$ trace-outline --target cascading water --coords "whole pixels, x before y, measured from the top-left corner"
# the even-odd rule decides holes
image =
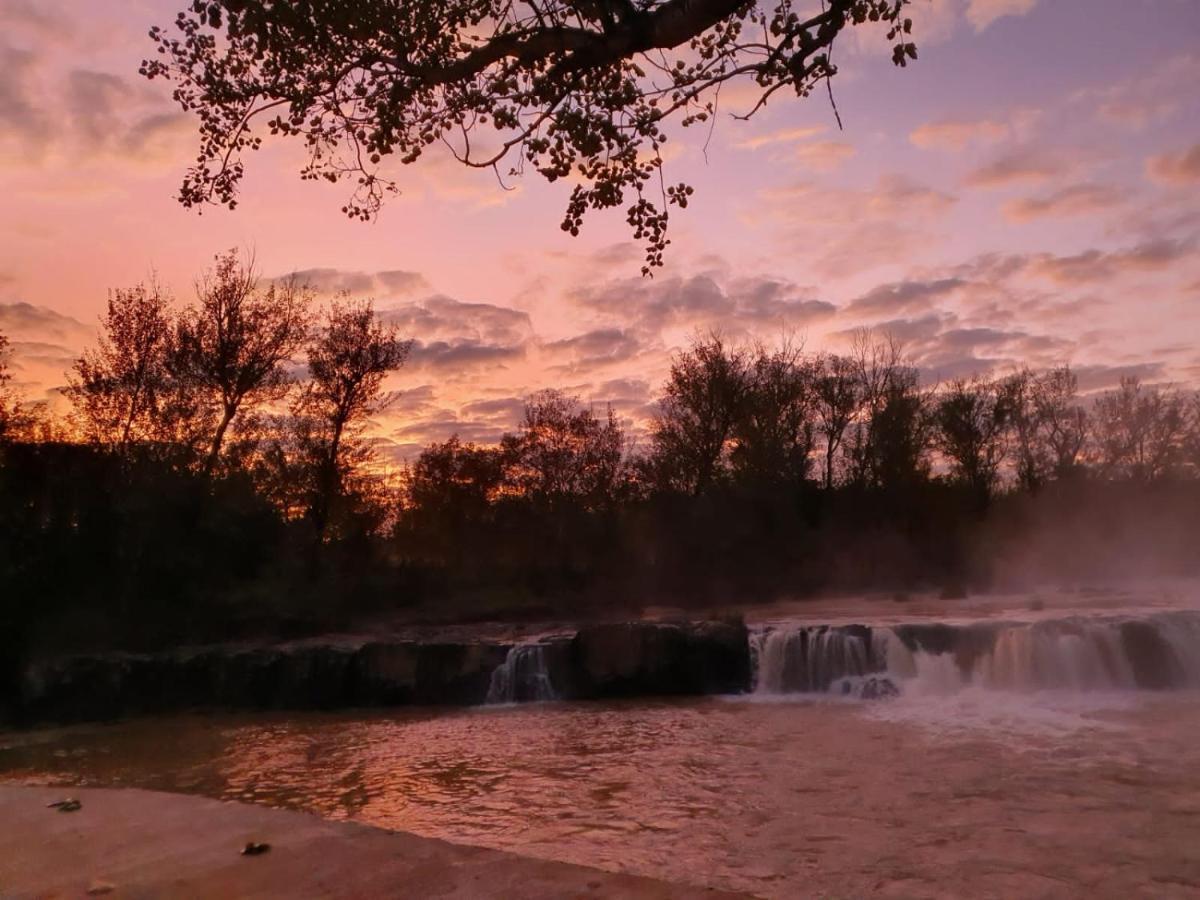
[[[490,704],[553,700],[557,698],[547,663],[546,645],[538,643],[516,645],[510,649],[504,662],[493,671],[486,702]]]
[[[755,676],[754,692],[760,694],[781,694],[801,692],[817,692],[858,693],[861,685],[873,683],[865,679],[882,668],[871,630],[864,627],[801,626],[766,629],[751,636]]]
[[[951,694],[969,688],[1027,693],[1046,690],[1083,692],[1200,687],[1200,613],[1179,611],[1132,619],[1079,617],[1023,623],[978,623],[969,625],[913,624],[868,629],[864,626],[772,626],[752,635],[756,694],[820,692],[868,697]]]

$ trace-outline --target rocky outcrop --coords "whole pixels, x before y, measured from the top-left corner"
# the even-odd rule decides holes
[[[741,693],[750,689],[751,667],[747,629],[742,622],[704,622],[700,623],[637,623],[588,626],[580,630],[571,642],[570,654],[573,665],[573,696],[588,698],[661,695]]]
[[[359,643],[303,642],[271,646],[204,648],[160,654],[110,654],[39,661],[26,669],[17,705],[22,718],[29,721],[79,721],[198,709],[320,709],[404,705],[475,705],[487,701],[494,674],[505,664],[512,646],[499,642],[379,641]],[[551,697],[569,699],[681,694],[736,693],[749,688],[750,666],[746,628],[739,623],[634,624],[587,626],[574,635],[548,639],[520,658],[538,661],[536,673],[515,665],[502,699],[517,702]]]
[[[171,712],[197,708],[244,709],[319,709],[406,704],[442,704],[467,705],[484,702],[492,672],[507,654],[507,645],[478,643],[423,643],[408,641],[343,645],[316,642],[263,647],[219,647],[162,654],[110,654],[36,662],[26,670],[17,706],[24,719],[65,721],[107,719],[125,715]]]

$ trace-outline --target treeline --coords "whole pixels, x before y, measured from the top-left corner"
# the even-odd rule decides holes
[[[321,306],[301,283],[260,281],[249,262],[227,253],[197,282],[193,302],[181,306],[153,283],[111,293],[97,344],[83,353],[67,377],[71,414],[59,420],[16,398],[0,363],[0,627],[8,661],[34,650],[156,645],[345,627],[379,615],[445,621],[484,617],[582,616],[663,602],[705,604],[839,590],[983,587],[1033,558],[1015,548],[1038,541],[1080,571],[1139,542],[1138,558],[1184,569],[1196,561],[1186,537],[1200,532],[1200,401],[1191,393],[1125,379],[1115,391],[1085,399],[1069,367],[925,385],[895,342],[863,333],[848,354],[811,353],[794,344],[735,346],[717,336],[701,337],[675,358],[647,434],[635,442],[615,415],[551,390],[530,396],[521,422],[492,447],[452,439],[429,446],[400,474],[374,457],[367,425],[389,400],[383,381],[404,363],[411,345],[377,317],[370,303],[342,297]],[[1104,540],[1050,538],[1103,525]]]
[[[306,286],[262,281],[251,263],[229,252],[197,281],[193,302],[182,306],[153,282],[111,292],[96,345],[86,350],[66,375],[70,413],[57,417],[15,395],[7,368],[0,363],[0,653],[7,671],[31,648],[68,649],[89,646],[154,646],[282,630],[310,630],[343,617],[382,572],[379,538],[395,504],[381,476],[369,467],[370,446],[363,432],[371,414],[387,402],[382,381],[405,361],[410,345],[377,317],[370,302],[341,297],[319,307]]]
[[[443,568],[459,587],[505,585],[544,592],[592,589],[601,603],[754,599],[832,589],[935,587],[953,592],[993,583],[1003,544],[1045,538],[1040,529],[1060,530],[1081,509],[1122,520],[1108,529],[1123,544],[1153,510],[1184,539],[1200,521],[1200,399],[1194,394],[1124,378],[1116,390],[1085,400],[1070,367],[924,385],[895,342],[862,333],[849,355],[805,353],[796,345],[733,347],[717,335],[700,339],[674,360],[644,447],[630,443],[610,409],[601,414],[552,390],[531,397],[521,426],[494,446],[477,446],[452,438],[420,453],[406,479],[393,544],[404,558]],[[1081,575],[1102,551],[1082,532],[1071,553]],[[1164,566],[1194,563],[1195,553],[1163,552]],[[1097,522],[1084,519],[1073,526],[1092,533]]]

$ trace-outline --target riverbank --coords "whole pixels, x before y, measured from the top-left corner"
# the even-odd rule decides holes
[[[894,696],[909,687],[942,691],[974,687],[994,689],[1157,690],[1200,686],[1200,614],[1195,595],[1163,595],[1139,608],[1130,595],[1114,594],[1069,598],[1073,604],[1038,595],[964,604],[955,616],[943,605],[941,619],[926,610],[904,613],[905,602],[860,609],[862,620],[834,616],[821,623],[781,605],[778,616],[749,625],[740,616],[714,621],[643,621],[585,625],[504,639],[431,634],[424,639],[395,636],[337,636],[278,644],[194,647],[153,654],[115,653],[36,660],[25,666],[15,692],[0,699],[13,725],[99,721],[200,710],[333,710],[430,706],[465,706],[545,700],[599,700],[638,697],[810,693],[852,694],[868,699]]]
[[[0,894],[7,898],[106,895],[114,897],[186,896],[191,898],[258,897],[512,897],[537,898],[633,896],[666,900],[738,896],[564,863],[546,861],[351,823],[330,821],[302,813],[143,790],[0,786]],[[81,800],[82,809],[62,813],[46,805],[66,796]],[[239,853],[248,841],[269,843],[269,851],[249,857]]]

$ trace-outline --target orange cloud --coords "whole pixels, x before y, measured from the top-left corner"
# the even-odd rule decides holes
[[[1023,198],[1009,202],[1003,208],[1005,216],[1012,221],[1024,222],[1043,217],[1082,215],[1110,208],[1121,202],[1120,192],[1110,186],[1086,183],[1068,186],[1047,195]]]
[[[1165,184],[1182,185],[1200,183],[1200,142],[1187,149],[1176,153],[1166,153],[1150,157],[1147,161],[1146,168],[1151,178]]]

